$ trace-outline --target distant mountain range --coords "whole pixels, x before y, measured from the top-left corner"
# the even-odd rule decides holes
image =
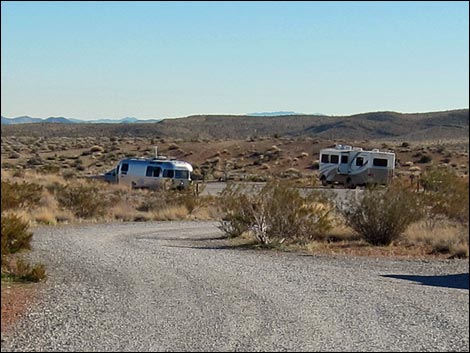
[[[27,124],[28,123],[51,123],[74,124],[124,124],[147,123],[155,123],[161,121],[161,119],[157,119],[141,120],[131,117],[127,117],[122,119],[106,119],[84,120],[76,119],[72,118],[58,117],[50,117],[45,119],[39,118],[33,118],[28,116],[24,116],[12,118],[7,118],[1,115],[1,124],[4,125]]]
[[[12,118],[1,116],[1,124],[4,125],[25,124],[30,123],[52,123],[75,124],[124,124],[147,123],[157,123],[164,119],[156,119],[142,120],[132,117],[128,117],[121,119],[104,119],[84,120],[72,118],[59,117],[35,118],[27,116],[23,116]],[[288,116],[293,116],[308,115],[303,113],[299,113],[291,111],[276,111],[272,112],[259,112],[246,114],[246,116],[253,117],[265,117]],[[316,113],[314,114],[307,114],[312,116],[325,116],[324,114]]]

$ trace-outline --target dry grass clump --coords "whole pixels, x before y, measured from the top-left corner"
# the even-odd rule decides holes
[[[469,251],[469,236],[468,229],[458,223],[443,219],[436,224],[430,224],[430,222],[423,221],[413,224],[408,228],[403,237],[404,246],[425,246],[428,250],[428,252],[438,254],[448,254],[455,257],[464,258],[468,257]]]
[[[468,229],[469,217],[469,183],[468,178],[460,178],[453,169],[445,168],[433,168],[425,172],[421,178],[421,182],[424,187],[425,191],[423,195],[424,200],[427,206],[430,217],[437,219],[441,216],[466,224]]]
[[[164,208],[156,210],[150,213],[151,214],[151,218],[152,220],[163,221],[169,221],[185,219],[188,217],[189,213],[187,207],[184,205],[177,205],[175,206],[171,206]]]
[[[55,212],[49,208],[43,207],[41,207],[37,209],[33,212],[34,221],[40,224],[51,225],[56,225],[57,223],[56,212]]]

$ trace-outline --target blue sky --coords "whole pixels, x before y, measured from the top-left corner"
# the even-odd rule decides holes
[[[61,116],[84,119],[136,117],[142,119],[188,116],[194,114],[242,114],[265,111],[289,111],[343,115],[374,111],[421,112],[468,108],[469,96],[469,2],[463,2],[103,2],[29,2],[1,1],[1,115],[8,117],[26,115],[37,117]]]

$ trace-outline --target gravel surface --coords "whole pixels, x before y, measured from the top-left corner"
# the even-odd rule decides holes
[[[2,336],[1,351],[337,351],[469,351],[469,260],[398,260],[337,256],[313,256],[304,254],[229,248],[215,222],[152,222],[70,226],[35,229],[32,259],[47,264],[49,279],[39,286],[39,299],[11,332]]]

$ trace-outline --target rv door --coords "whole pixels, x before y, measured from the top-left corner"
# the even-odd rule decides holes
[[[345,152],[342,152],[340,156],[340,163],[338,167],[338,173],[341,174],[348,174],[349,172],[349,153]]]

